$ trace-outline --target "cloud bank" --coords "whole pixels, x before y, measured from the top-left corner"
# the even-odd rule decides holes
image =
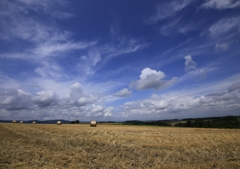
[[[152,119],[155,117],[161,117],[161,119],[167,118],[167,119],[171,118],[175,118],[176,116],[184,118],[191,116],[192,117],[197,117],[201,114],[202,117],[219,116],[225,115],[226,113],[229,115],[238,115],[240,108],[240,89],[239,82],[233,84],[224,90],[227,92],[212,93],[204,95],[196,96],[192,95],[192,90],[172,92],[166,94],[158,95],[154,94],[149,98],[141,100],[127,102],[122,106],[123,112],[124,110],[123,116],[126,118],[133,118],[136,116],[143,119]]]

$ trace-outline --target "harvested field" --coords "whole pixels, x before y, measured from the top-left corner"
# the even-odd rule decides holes
[[[0,123],[0,168],[64,168],[81,169],[94,168],[117,168],[121,169],[126,168],[193,168],[227,168],[240,169],[240,130],[234,129],[196,129],[165,127],[131,126],[99,124],[97,127],[89,127],[89,124],[83,125],[64,125],[22,124],[8,124]]]

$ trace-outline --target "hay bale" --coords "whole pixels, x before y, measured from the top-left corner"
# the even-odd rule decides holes
[[[61,121],[57,121],[57,125],[61,125],[63,123]]]
[[[97,122],[95,120],[90,122],[90,127],[96,127],[97,126]]]
[[[14,120],[13,119],[12,123],[16,123],[18,121]]]
[[[20,121],[20,123],[23,123],[23,121]]]
[[[36,122],[34,121],[31,123],[36,124]]]

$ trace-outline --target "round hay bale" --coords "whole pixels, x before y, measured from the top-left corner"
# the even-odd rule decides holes
[[[61,125],[63,123],[61,121],[57,121],[57,125]]]
[[[31,123],[36,124],[36,122],[34,121]]]
[[[20,121],[20,123],[23,123],[23,121]]]
[[[18,121],[14,120],[13,119],[12,123],[16,123]]]
[[[91,121],[90,123],[90,127],[97,127],[97,121],[93,120],[95,121]]]

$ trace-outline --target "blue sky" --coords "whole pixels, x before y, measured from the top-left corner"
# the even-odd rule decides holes
[[[32,119],[45,120],[52,119],[81,120],[114,120],[118,121],[135,119],[142,120],[167,119],[235,115],[240,115],[240,35],[240,0],[173,0],[167,1],[145,0],[109,0],[97,1],[43,0],[39,1],[29,0],[2,0],[0,6],[0,119],[19,119],[23,120]]]

